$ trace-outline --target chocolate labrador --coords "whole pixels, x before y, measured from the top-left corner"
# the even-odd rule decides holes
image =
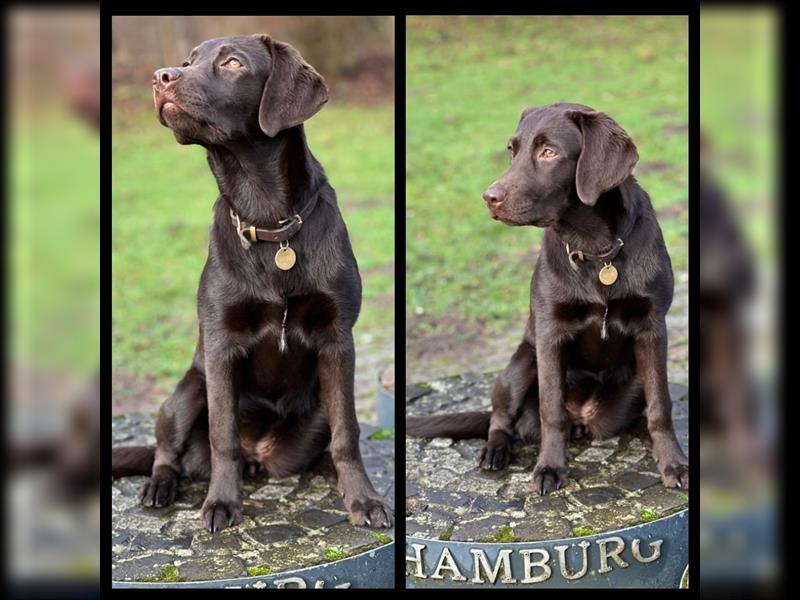
[[[667,379],[667,335],[665,316],[673,298],[673,278],[671,263],[649,197],[631,174],[639,155],[629,135],[610,116],[584,105],[563,103],[524,109],[517,130],[508,143],[511,166],[483,195],[492,217],[509,225],[535,225],[545,229],[531,285],[530,315],[523,339],[492,391],[492,411],[408,418],[407,433],[421,437],[488,438],[477,458],[482,469],[503,469],[509,462],[512,439],[540,443],[539,456],[532,475],[535,490],[542,495],[561,488],[567,482],[569,437],[601,439],[640,426],[655,459],[665,485],[689,489],[688,462],[678,443],[673,429]]]
[[[179,476],[211,480],[201,517],[212,533],[242,520],[241,482],[244,473],[279,478],[312,469],[325,474],[338,489],[354,525],[391,527],[394,513],[368,480],[359,450],[359,430],[354,403],[354,344],[352,331],[362,303],[360,275],[334,191],[306,142],[303,125],[329,100],[325,81],[292,46],[262,35],[209,39],[195,48],[181,67],[157,69],[153,79],[154,104],[159,121],[172,130],[178,143],[203,145],[221,194],[214,206],[208,257],[200,279],[198,294],[199,338],[191,367],[161,408],[156,425],[157,446],[114,449],[113,475],[152,474],[140,492],[143,505],[164,507],[174,500]]]

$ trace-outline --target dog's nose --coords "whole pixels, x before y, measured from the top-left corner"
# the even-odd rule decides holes
[[[164,68],[156,70],[153,76],[153,86],[164,88],[176,81],[182,76],[182,72],[179,69],[170,67],[171,68]]]
[[[506,198],[506,190],[497,183],[490,186],[483,194],[483,198],[489,206],[497,206],[503,203]]]

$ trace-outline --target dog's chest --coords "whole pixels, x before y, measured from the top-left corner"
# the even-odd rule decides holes
[[[336,308],[332,300],[325,294],[307,294],[289,297],[285,303],[263,302],[239,303],[227,308],[225,324],[234,335],[240,346],[246,350],[245,355],[238,363],[236,376],[240,391],[251,400],[260,399],[279,412],[306,409],[313,393],[319,348],[331,334],[336,320]]]
[[[225,327],[246,345],[257,342],[259,346],[274,339],[274,347],[281,352],[286,352],[290,343],[300,344],[305,347],[315,346],[329,332],[336,318],[336,305],[328,295],[320,293],[309,293],[287,297],[285,301],[274,302],[255,300],[243,301],[225,308]]]
[[[579,344],[590,343],[592,348],[597,347],[600,352],[608,352],[615,345],[634,335],[648,324],[653,315],[653,304],[648,297],[632,296],[627,298],[611,299],[606,303],[580,302],[558,302],[554,304],[551,315]]]

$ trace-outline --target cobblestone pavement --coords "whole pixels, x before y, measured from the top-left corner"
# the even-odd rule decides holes
[[[406,359],[406,381],[410,383],[429,381],[454,374],[468,372],[491,372],[503,370],[521,340],[525,325],[525,319],[511,325],[508,330],[500,334],[485,335],[467,342],[455,343],[447,350],[433,355],[426,352],[426,336],[409,338]],[[668,372],[670,381],[688,385],[688,272],[675,272],[674,299],[667,317],[667,323],[669,343],[668,358]]]
[[[207,489],[207,483],[182,481],[174,505],[163,508],[145,508],[138,503],[137,494],[146,477],[132,477],[116,480],[112,486],[112,581],[159,581],[163,582],[219,579],[271,574],[341,559],[388,543],[394,538],[394,530],[373,530],[352,526],[339,496],[321,477],[296,476],[280,480],[247,481],[244,486],[244,520],[240,525],[211,535],[203,528],[199,512]],[[382,441],[367,439],[376,429],[362,424],[361,449],[369,476],[378,491],[394,505],[394,439]],[[113,445],[153,444],[154,421],[151,415],[134,414],[113,419]]]
[[[570,483],[559,491],[542,497],[532,492],[531,473],[537,457],[538,446],[515,446],[509,468],[498,472],[483,471],[476,466],[475,456],[483,444],[483,440],[452,441],[448,439],[425,440],[406,438],[406,526],[408,535],[430,539],[491,542],[538,541],[589,535],[633,525],[665,516],[688,506],[688,494],[662,486],[654,461],[639,439],[626,434],[601,442],[570,443]],[[497,374],[465,374],[407,388],[406,414],[413,415],[488,409],[489,392]],[[688,452],[688,403],[685,386],[671,384],[674,422],[681,446]]]

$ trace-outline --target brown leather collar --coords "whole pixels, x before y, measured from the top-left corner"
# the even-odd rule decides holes
[[[611,262],[617,255],[625,243],[621,238],[618,238],[614,246],[608,251],[604,253],[596,255],[589,254],[579,250],[570,250],[569,244],[565,243],[566,250],[570,265],[576,272],[579,269],[576,261],[599,260]]]
[[[567,242],[561,241],[565,246],[568,259],[573,270],[578,271],[579,269],[578,262],[595,261],[610,262],[614,260],[624,245],[623,237],[627,238],[640,218],[637,214],[620,233],[620,237],[618,237],[611,249],[603,253],[594,255],[578,250],[572,250]]]
[[[309,202],[297,213],[293,216],[279,221],[280,228],[272,229],[259,228],[241,219],[231,206],[230,211],[230,215],[232,223],[244,247],[249,248],[250,244],[258,241],[277,242],[287,241],[299,232],[304,222],[310,215],[316,206],[318,195],[314,194]],[[231,204],[226,197],[222,196],[226,203]]]

